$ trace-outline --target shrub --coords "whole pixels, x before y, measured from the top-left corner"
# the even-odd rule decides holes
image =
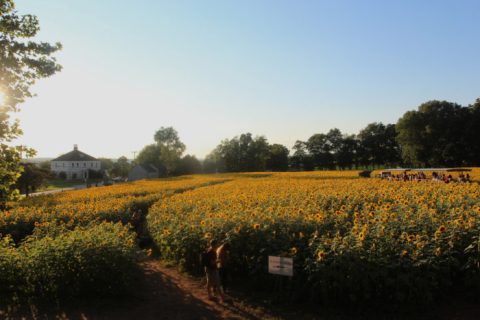
[[[69,230],[62,224],[56,225],[52,223],[45,226],[38,226],[33,235],[28,237],[16,249],[11,238],[4,238],[0,247],[0,292],[5,297],[11,298],[16,295],[29,298],[34,297],[43,301],[59,301],[76,297],[102,297],[123,295],[132,286],[137,278],[139,268],[136,262],[136,235],[127,226],[105,222],[85,227],[79,227]]]
[[[23,281],[24,277],[23,274],[23,270],[21,267],[21,256],[19,251],[15,248],[13,240],[10,236],[0,238],[0,301],[4,301],[11,302],[12,299],[17,296],[18,291],[20,291],[25,288]]]
[[[373,171],[368,170],[364,170],[359,172],[359,176],[365,178],[370,178],[371,176],[371,172]]]

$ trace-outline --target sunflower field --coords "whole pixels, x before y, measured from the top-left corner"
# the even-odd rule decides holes
[[[0,301],[36,298],[58,301],[64,298],[78,298],[93,294],[97,297],[127,293],[134,289],[139,276],[139,237],[148,235],[161,259],[167,260],[194,274],[201,275],[200,256],[210,239],[227,240],[232,244],[231,265],[234,278],[256,290],[273,293],[277,299],[307,301],[328,305],[401,303],[406,304],[427,303],[456,292],[477,293],[480,288],[480,187],[478,183],[449,183],[388,181],[372,178],[359,178],[360,171],[322,171],[318,172],[252,173],[201,175],[136,182],[26,198],[0,214]],[[268,256],[281,256],[294,258],[294,275],[289,279],[268,273]]]
[[[99,297],[127,293],[135,287],[134,282],[138,278],[139,270],[137,260],[139,251],[138,242],[138,231],[141,227],[142,219],[152,204],[164,200],[177,193],[222,182],[224,178],[196,176],[137,182],[112,186],[57,193],[52,195],[30,197],[18,203],[12,204],[8,210],[0,212],[0,303],[32,298],[54,302],[63,299],[94,296]]]
[[[149,229],[163,257],[176,263],[188,271],[197,273],[200,269],[198,255],[210,239],[228,240],[232,247],[232,267],[237,278],[249,280],[259,288],[274,292],[278,287],[278,276],[268,275],[268,255],[292,257],[294,261],[294,276],[283,284],[283,298],[314,301],[327,304],[364,303],[428,303],[453,290],[478,292],[480,285],[480,188],[478,184],[384,181],[377,179],[353,179],[355,174],[336,176],[328,173],[324,180],[321,173],[283,173],[260,178],[238,176],[232,181],[175,195],[164,202],[160,201],[153,205],[147,218]]]

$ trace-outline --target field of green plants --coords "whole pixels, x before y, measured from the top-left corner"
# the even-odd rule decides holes
[[[92,296],[100,297],[108,297],[125,294],[134,287],[134,283],[139,275],[138,257],[141,252],[138,245],[137,231],[141,228],[142,218],[153,203],[164,200],[179,192],[225,181],[215,177],[203,177],[199,176],[140,182],[33,197],[11,205],[10,209],[0,213],[0,296],[2,301],[24,301],[32,298],[39,301],[56,302],[61,300]]]
[[[425,304],[455,293],[476,293],[480,288],[480,186],[476,183],[401,182],[359,178],[356,171],[340,172],[276,173],[260,173],[194,176],[132,183],[26,199],[0,214],[0,295],[11,300],[32,297],[49,300],[81,297],[95,293],[99,297],[128,293],[139,276],[138,256],[146,253],[139,248],[137,234],[152,236],[155,251],[160,257],[193,274],[201,274],[199,255],[211,238],[231,241],[232,271],[236,278],[263,292],[275,292],[278,299],[294,301],[308,301],[327,305],[366,304]],[[294,262],[294,276],[290,279],[279,280],[279,276],[268,274],[268,255],[292,257]]]

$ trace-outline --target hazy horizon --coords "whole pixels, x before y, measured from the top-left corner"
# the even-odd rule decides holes
[[[404,113],[429,100],[447,100],[468,106],[478,97],[480,65],[477,61],[479,31],[476,25],[480,15],[480,3],[472,0],[454,1],[317,1],[146,1],[105,1],[16,0],[19,14],[32,14],[39,17],[41,29],[38,39],[63,44],[63,50],[56,56],[63,69],[60,73],[38,82],[33,91],[39,95],[21,105],[18,115],[25,135],[16,142],[36,148],[38,157],[55,157],[70,151],[76,143],[82,151],[96,157],[118,158],[123,155],[130,159],[146,145],[153,143],[153,134],[161,127],[173,126],[187,147],[186,153],[203,158],[222,140],[247,132],[266,136],[271,143],[281,143],[291,148],[294,142],[335,127],[346,133],[356,133],[371,122],[395,123]]]

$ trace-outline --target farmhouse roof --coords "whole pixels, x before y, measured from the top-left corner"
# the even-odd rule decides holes
[[[77,144],[76,146],[75,144],[74,149],[74,150],[67,153],[58,157],[58,158],[51,160],[54,161],[97,161],[97,159],[89,155],[78,150]]]
[[[146,164],[148,165],[139,165],[142,169],[149,173],[157,173],[158,171],[158,170],[155,166],[151,164]]]

